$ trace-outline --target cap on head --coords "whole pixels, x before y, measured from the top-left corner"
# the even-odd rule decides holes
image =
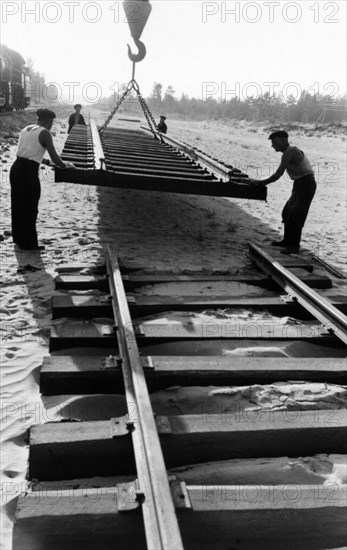
[[[39,120],[45,120],[43,121],[53,120],[55,117],[56,119],[56,114],[52,111],[48,109],[39,109],[36,113]]]
[[[287,132],[283,130],[279,130],[270,134],[269,138],[267,139],[272,140],[275,138],[288,138],[289,136]]]
[[[74,109],[76,109],[80,108],[81,110],[82,106],[81,104],[75,104],[74,107]]]
[[[160,115],[160,117],[161,119],[166,120],[166,116],[162,115]]]

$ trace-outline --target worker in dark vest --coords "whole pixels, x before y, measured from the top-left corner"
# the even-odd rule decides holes
[[[81,113],[82,105],[80,104],[76,104],[75,106],[74,104],[75,113],[71,114],[69,118],[68,124],[69,124],[68,130],[68,134],[69,134],[73,126],[78,124],[81,125],[86,125],[83,115]]]
[[[309,211],[310,206],[316,190],[316,183],[312,167],[304,152],[297,147],[289,144],[287,132],[280,130],[272,133],[269,138],[275,151],[283,153],[279,167],[271,177],[263,180],[252,180],[251,183],[258,185],[267,185],[278,180],[282,176],[285,170],[294,182],[291,195],[284,207],[282,213],[282,220],[284,224],[284,236],[282,240],[272,242],[272,245],[283,248],[282,253],[287,254],[295,253],[299,252],[302,231]]]
[[[24,128],[20,133],[17,154],[17,158],[11,168],[10,174],[11,194],[12,232],[13,241],[23,250],[43,250],[45,246],[38,246],[36,223],[38,212],[38,206],[41,190],[39,176],[39,169],[40,163],[51,165],[49,159],[42,159],[47,150],[53,163],[60,168],[74,168],[73,163],[63,162],[55,149],[50,131],[56,114],[48,109],[39,109],[37,113],[38,119],[36,124],[32,124]]]
[[[160,115],[160,120],[158,126],[158,131],[165,134],[167,133],[167,126],[165,122],[166,118],[164,115]]]

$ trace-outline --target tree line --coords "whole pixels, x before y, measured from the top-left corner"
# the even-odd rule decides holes
[[[38,104],[42,102],[44,98],[43,96],[45,84],[45,76],[34,68],[34,62],[30,57],[26,62],[27,71],[30,78],[30,89],[26,91],[30,95],[32,105]]]
[[[345,95],[333,101],[331,96],[322,94],[312,94],[304,89],[298,99],[293,96],[289,96],[285,99],[279,94],[270,95],[269,91],[257,97],[250,97],[245,99],[235,98],[224,100],[211,97],[204,99],[191,97],[183,93],[178,100],[174,88],[170,85],[164,90],[162,83],[154,82],[150,96],[146,98],[147,104],[155,116],[162,114],[173,117],[196,119],[226,120],[233,119],[256,121],[265,120],[271,122],[332,123],[343,123],[346,119],[347,96]],[[122,104],[121,111],[139,114],[140,110],[136,97],[133,92],[131,97]],[[114,95],[102,101],[103,106],[107,106],[111,110],[122,94],[122,86],[119,95]]]
[[[347,96],[345,95],[333,100],[330,95],[318,94],[313,94],[306,90],[302,91],[298,99],[293,96],[284,97],[279,94],[271,94],[267,92],[256,97],[250,97],[244,98],[234,97],[228,100],[220,98],[209,97],[206,99],[191,97],[184,93],[177,99],[174,87],[170,84],[165,90],[160,82],[154,82],[150,95],[144,99],[156,118],[162,113],[169,117],[185,118],[199,120],[229,120],[233,119],[240,120],[279,122],[286,123],[290,122],[303,123],[342,123],[346,121],[347,105]],[[32,59],[28,59],[27,64],[31,81],[31,90],[32,104],[47,100],[47,91],[45,91],[45,78],[43,74],[35,70]],[[140,115],[141,111],[136,95],[133,91],[122,105],[119,111]],[[97,106],[111,110],[113,109],[126,88],[126,84],[122,84],[118,92],[98,102]]]

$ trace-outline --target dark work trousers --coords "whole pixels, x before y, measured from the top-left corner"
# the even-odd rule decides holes
[[[19,245],[22,249],[31,249],[38,246],[38,242],[36,228],[36,223],[38,212],[38,207],[41,191],[39,177],[39,165],[37,162],[23,158],[17,158],[12,167],[10,172],[11,194],[12,232],[13,241]]]
[[[158,124],[158,130],[162,133],[166,134],[167,132],[167,125],[163,122]]]
[[[284,225],[284,242],[289,247],[299,247],[301,239],[302,230],[304,226],[312,200],[315,194],[316,188],[316,183],[313,175],[308,175],[295,180],[294,182],[291,196],[285,205],[282,212],[282,217]]]

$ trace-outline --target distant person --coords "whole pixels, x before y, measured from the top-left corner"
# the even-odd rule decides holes
[[[160,115],[160,120],[158,126],[158,131],[165,134],[167,133],[167,126],[165,122],[166,118],[164,115]]]
[[[267,185],[278,180],[286,170],[289,176],[294,182],[291,195],[284,207],[282,213],[282,218],[284,225],[284,236],[282,240],[272,242],[272,246],[283,247],[282,254],[289,254],[299,252],[302,231],[308,214],[311,202],[315,194],[316,188],[316,183],[313,170],[309,161],[303,152],[298,147],[290,145],[288,141],[288,133],[282,130],[271,133],[269,138],[275,151],[279,151],[283,153],[279,167],[273,175],[266,179],[262,180],[253,180],[250,182],[259,185]]]
[[[78,124],[82,125],[86,125],[85,120],[82,114],[81,113],[82,105],[80,104],[76,104],[75,106],[74,104],[75,113],[71,114],[69,118],[68,125],[69,123],[68,131],[67,133],[69,134],[73,126]]]
[[[73,163],[64,163],[55,149],[50,131],[56,114],[48,109],[38,109],[37,114],[38,119],[36,124],[32,124],[24,128],[20,133],[17,154],[17,158],[11,168],[10,174],[11,194],[12,232],[13,241],[23,250],[42,250],[46,247],[38,245],[36,226],[38,211],[38,206],[41,192],[39,176],[39,169],[40,163],[50,165],[50,161],[43,158],[47,149],[53,164],[61,168],[74,168]]]

